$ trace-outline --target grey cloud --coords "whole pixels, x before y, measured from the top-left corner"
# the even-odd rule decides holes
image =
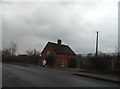
[[[117,13],[112,15],[112,19],[110,13],[113,13],[111,9],[109,12],[109,17],[108,19],[106,15],[101,18],[96,18],[97,16],[91,20],[91,16],[87,15],[88,11],[91,15],[96,12],[93,12],[98,10],[96,8],[104,4],[96,3],[97,4],[89,3],[80,4],[82,3],[77,3],[71,4],[73,3],[67,3],[69,4],[67,7],[66,3],[16,3],[12,3],[11,5],[7,5],[7,6],[3,8],[4,12],[3,21],[3,46],[5,46],[5,44],[11,40],[15,41],[18,45],[18,52],[21,53],[28,49],[32,49],[35,48],[41,51],[44,47],[47,42],[50,41],[56,42],[57,38],[61,38],[65,44],[69,44],[73,50],[77,53],[85,53],[94,52],[95,50],[95,40],[97,28],[98,27],[101,29],[104,34],[103,39],[108,43],[104,43],[109,47],[104,47],[102,50],[106,51],[105,52],[109,52],[113,50],[114,48],[111,44],[116,38],[116,29],[117,30],[115,22],[116,22],[117,18],[116,17],[115,19]],[[108,39],[112,36],[111,40]],[[116,10],[116,7],[112,9]],[[108,49],[111,48],[109,51],[106,49]],[[111,32],[108,30],[110,28]],[[108,20],[112,20],[111,22]],[[104,8],[107,9],[109,8]],[[85,18],[87,17],[88,19]]]

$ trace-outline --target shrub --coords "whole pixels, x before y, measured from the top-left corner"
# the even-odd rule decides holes
[[[99,56],[97,57],[87,57],[84,62],[84,68],[88,70],[92,70],[103,71],[110,71],[111,66],[111,62],[112,58],[109,56],[102,56],[104,57]]]
[[[77,63],[76,61],[77,60],[72,58],[69,60],[68,67],[73,68],[75,68]]]
[[[47,65],[50,66],[54,66],[55,63],[57,58],[56,59],[55,55],[51,54],[49,54],[46,59]]]

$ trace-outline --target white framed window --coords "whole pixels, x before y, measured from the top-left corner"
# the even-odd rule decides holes
[[[47,51],[47,55],[51,54],[50,53],[50,51]]]
[[[64,67],[64,61],[61,61],[61,67]]]

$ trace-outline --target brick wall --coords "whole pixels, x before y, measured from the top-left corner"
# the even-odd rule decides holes
[[[47,56],[47,52],[50,51],[50,53],[56,56],[57,58],[56,62],[56,66],[61,66],[61,62],[64,61],[64,65],[65,67],[68,66],[69,59],[71,58],[75,58],[75,55],[70,55],[60,54],[56,54],[54,50],[51,48],[46,48],[42,54],[41,58],[42,60],[40,61],[40,65],[42,65],[42,64],[43,58],[44,60]]]
[[[56,55],[55,51],[51,48],[46,48],[42,54],[40,64],[41,66],[42,64],[43,59],[46,59],[47,55],[47,52],[50,51],[50,53],[55,55],[56,57]]]
[[[75,56],[73,55],[67,55],[61,54],[57,54],[57,61],[56,65],[59,66],[60,66],[62,61],[64,61],[64,65],[65,67],[68,66],[68,61],[69,63],[70,58],[75,58]]]

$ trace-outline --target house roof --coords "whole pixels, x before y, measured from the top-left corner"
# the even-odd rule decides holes
[[[68,45],[58,44],[50,42],[49,41],[43,51],[42,50],[42,54],[43,52],[44,51],[46,47],[52,47],[53,49],[56,53],[57,54],[64,54],[71,55],[75,55],[75,53],[73,51]]]

